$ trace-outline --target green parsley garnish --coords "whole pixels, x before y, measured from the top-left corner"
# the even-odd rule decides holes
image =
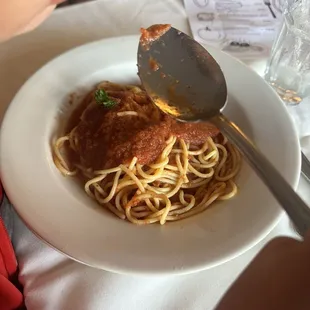
[[[106,108],[112,108],[115,104],[116,106],[117,102],[109,98],[109,97],[106,92],[102,89],[99,89],[95,91],[94,97],[96,101],[97,104],[102,106]]]

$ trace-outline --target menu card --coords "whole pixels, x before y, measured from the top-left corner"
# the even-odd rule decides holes
[[[214,46],[239,58],[255,58],[269,55],[272,44],[282,20],[282,13],[284,6],[285,0],[184,0],[186,10],[194,39],[202,44]]]

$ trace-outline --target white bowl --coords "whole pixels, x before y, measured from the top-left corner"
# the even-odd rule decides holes
[[[102,79],[118,82],[138,82],[136,63],[136,56],[138,37],[130,36],[99,41],[77,48],[62,55],[47,64],[28,80],[13,100],[6,114],[1,130],[0,153],[1,177],[8,195],[22,219],[40,237],[55,248],[73,258],[88,265],[120,273],[141,274],[180,274],[193,272],[212,267],[229,260],[247,250],[263,238],[277,223],[282,212],[275,200],[255,174],[245,162],[237,182],[240,189],[239,194],[233,199],[215,205],[203,213],[188,219],[162,226],[156,224],[139,227],[119,219],[100,207],[86,195],[80,185],[71,178],[64,178],[54,166],[51,150],[51,141],[61,130],[68,115],[75,105],[68,105],[68,97],[70,93],[83,94]],[[291,185],[296,188],[299,177],[300,165],[300,148],[296,132],[284,105],[270,87],[256,74],[240,62],[219,51],[210,48],[209,50],[221,66],[227,80],[229,100],[224,112],[242,128],[277,168]]]

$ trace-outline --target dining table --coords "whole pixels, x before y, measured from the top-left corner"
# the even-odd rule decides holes
[[[214,308],[227,289],[266,243],[279,235],[298,237],[288,218],[284,213],[276,227],[260,242],[240,256],[211,269],[187,275],[171,276],[156,276],[148,277],[117,274],[89,267],[73,260],[46,244],[27,228],[17,215],[12,210],[12,241],[15,249],[20,271],[20,280],[24,288],[25,303],[28,310],[97,310],[101,309],[110,310],[132,309],[139,310],[177,309],[182,310],[210,310]],[[110,37],[138,34],[140,27],[145,27],[157,23],[168,23],[186,33],[191,34],[187,12],[182,0],[97,0],[59,8],[39,27],[33,31],[0,44],[0,121],[15,94],[27,79],[49,60],[73,48],[92,41]],[[306,99],[297,106],[288,108],[297,128],[304,153],[310,157],[310,102]],[[262,76],[267,62],[266,54],[242,61]],[[297,191],[306,202],[310,204],[310,184],[301,176]],[[101,248],[104,252],[104,243]]]

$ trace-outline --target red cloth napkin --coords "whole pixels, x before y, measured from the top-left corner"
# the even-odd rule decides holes
[[[10,240],[8,235],[4,223],[0,217],[0,310],[7,310],[20,309],[23,305],[23,296],[19,289],[14,285],[16,281],[17,277],[17,263],[14,251]],[[3,190],[0,182],[0,207],[3,201]]]

